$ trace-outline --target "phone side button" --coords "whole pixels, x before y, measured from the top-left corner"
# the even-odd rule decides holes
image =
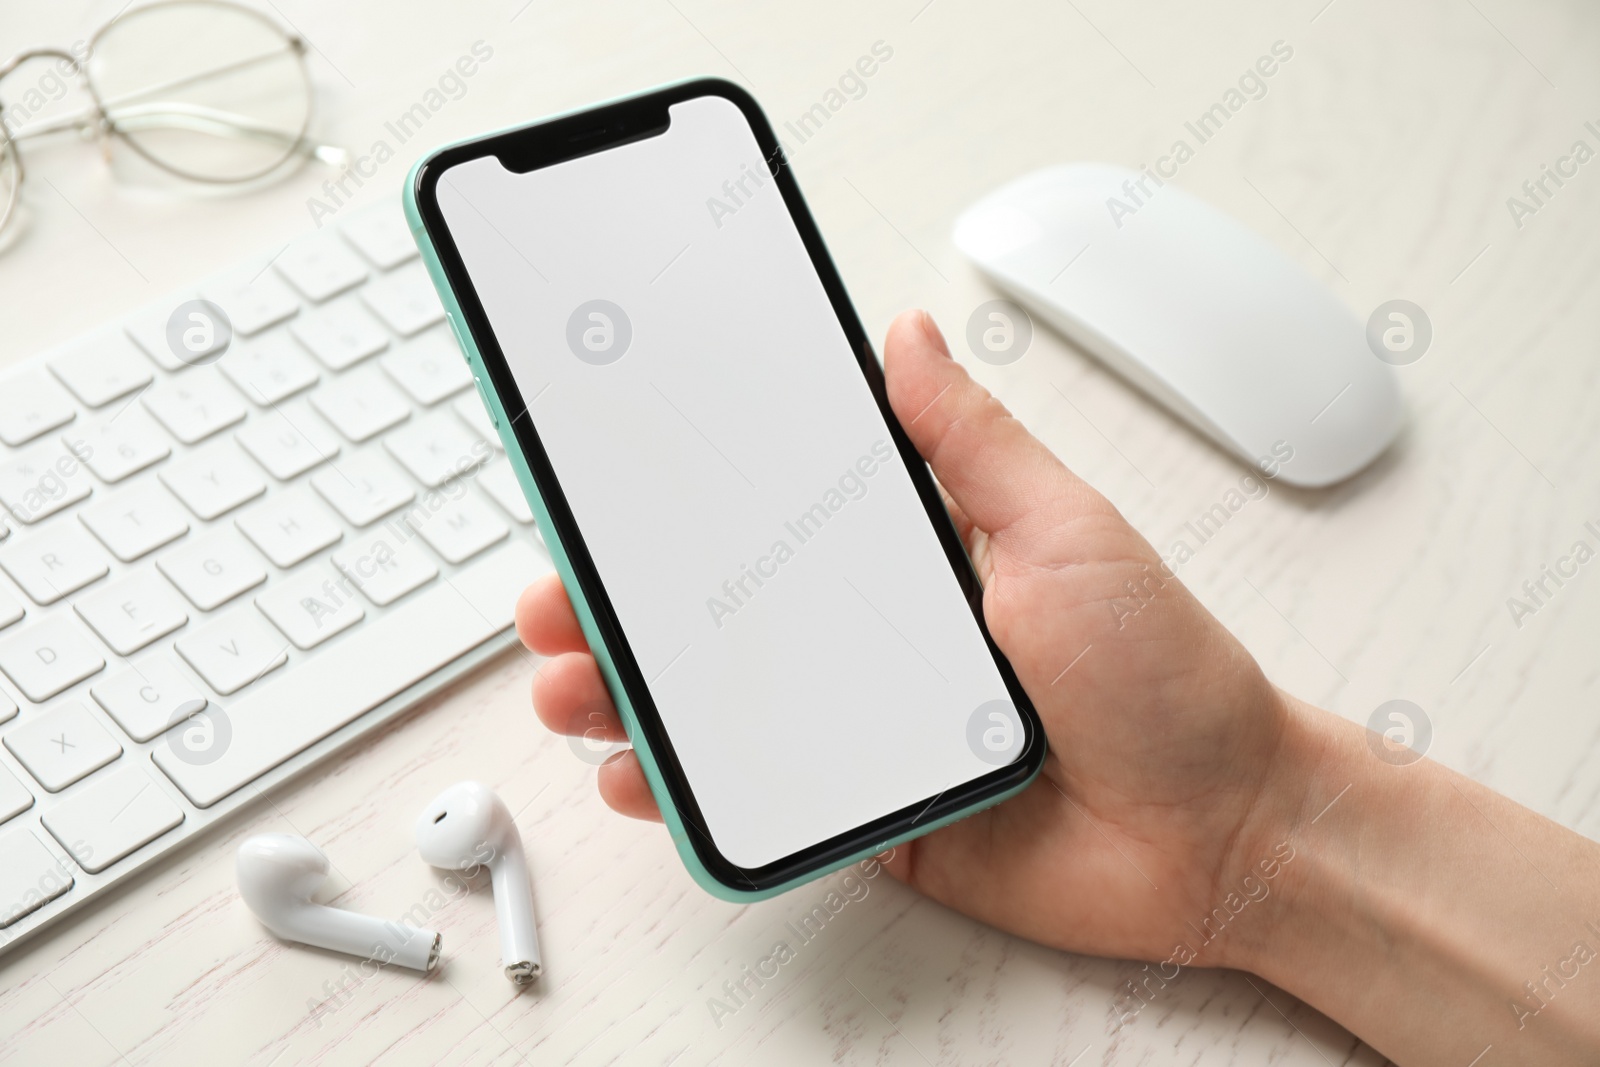
[[[468,348],[464,333],[456,317],[450,311],[446,309],[445,316],[450,329],[465,360],[470,364],[470,358],[467,354]]]
[[[494,406],[490,401],[487,390],[480,377],[474,375],[474,383],[484,408],[492,425],[498,428],[498,417]]]

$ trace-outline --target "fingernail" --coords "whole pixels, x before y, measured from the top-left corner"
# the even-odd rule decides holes
[[[919,310],[921,326],[926,337],[933,346],[939,353],[947,358],[951,358],[949,349],[943,335],[930,313],[925,310]]]

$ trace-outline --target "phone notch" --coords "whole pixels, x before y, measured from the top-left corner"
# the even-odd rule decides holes
[[[661,135],[670,128],[671,120],[666,104],[650,101],[624,101],[605,108],[556,119],[521,130],[503,138],[494,154],[508,171],[520,174]]]

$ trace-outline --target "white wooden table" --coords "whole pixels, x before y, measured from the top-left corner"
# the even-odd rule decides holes
[[[1518,227],[1506,202],[1580,139],[1600,150],[1600,19],[1585,0],[1179,4],[831,0],[786,6],[670,0],[275,3],[312,43],[324,136],[361,154],[387,139],[398,154],[360,191],[360,201],[395,195],[409,162],[432,144],[693,74],[746,81],[780,127],[820,102],[876,43],[893,53],[792,156],[802,185],[871,332],[905,306],[927,306],[958,341],[974,308],[994,295],[948,239],[959,209],[1003,180],[1038,165],[1073,160],[1153,163],[1278,40],[1294,54],[1183,167],[1176,181],[1260,230],[1361,314],[1396,296],[1420,303],[1434,323],[1433,349],[1400,372],[1412,422],[1395,450],[1350,484],[1315,494],[1281,487],[1239,509],[1181,574],[1287,688],[1359,721],[1391,697],[1415,700],[1434,724],[1433,755],[1582,832],[1600,834],[1596,642],[1600,564],[1584,568],[1519,627],[1506,603],[1600,518],[1600,249],[1600,160],[1588,162]],[[692,885],[660,828],[614,818],[594,794],[592,769],[535,724],[526,699],[533,659],[514,653],[150,872],[118,896],[35,940],[0,964],[0,1063],[381,1063],[1376,1064],[1382,1059],[1334,1024],[1271,987],[1271,1006],[1236,973],[1189,972],[1119,1031],[1112,1003],[1138,965],[1046,951],[955,915],[878,876],[804,945],[785,929],[841,885],[839,875],[753,907],[717,902]],[[329,174],[314,165],[271,189],[239,198],[193,197],[117,183],[92,147],[63,143],[29,152],[31,227],[0,260],[0,359],[9,363],[311,226],[308,204]],[[442,786],[465,776],[489,780],[521,815],[548,970],[539,986],[518,996],[499,973],[487,887],[438,907],[449,963],[430,980],[389,970],[359,982],[344,958],[274,942],[236,899],[232,851],[244,836],[269,829],[307,833],[336,860],[341,905],[397,916],[443,884],[411,849],[411,817]],[[1041,330],[1021,362],[974,372],[1165,551],[1193,518],[1238,485],[1241,469],[1053,334]],[[0,52],[81,38],[121,0],[0,1]],[[494,56],[403,146],[385,128],[480,39]],[[707,1008],[782,939],[794,956],[729,1016]]]

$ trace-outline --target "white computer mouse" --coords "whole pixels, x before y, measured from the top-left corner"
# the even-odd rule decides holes
[[[1382,453],[1400,431],[1402,406],[1393,370],[1368,348],[1364,326],[1336,296],[1281,251],[1243,225],[1171,183],[1159,187],[1139,172],[1103,163],[1052,166],[1018,178],[980,200],[958,218],[953,236],[957,247],[1025,308],[1059,330],[1224,448],[1252,465],[1269,466],[1284,482],[1307,487],[1327,486],[1353,475]],[[1112,212],[1111,198],[1135,210]]]

